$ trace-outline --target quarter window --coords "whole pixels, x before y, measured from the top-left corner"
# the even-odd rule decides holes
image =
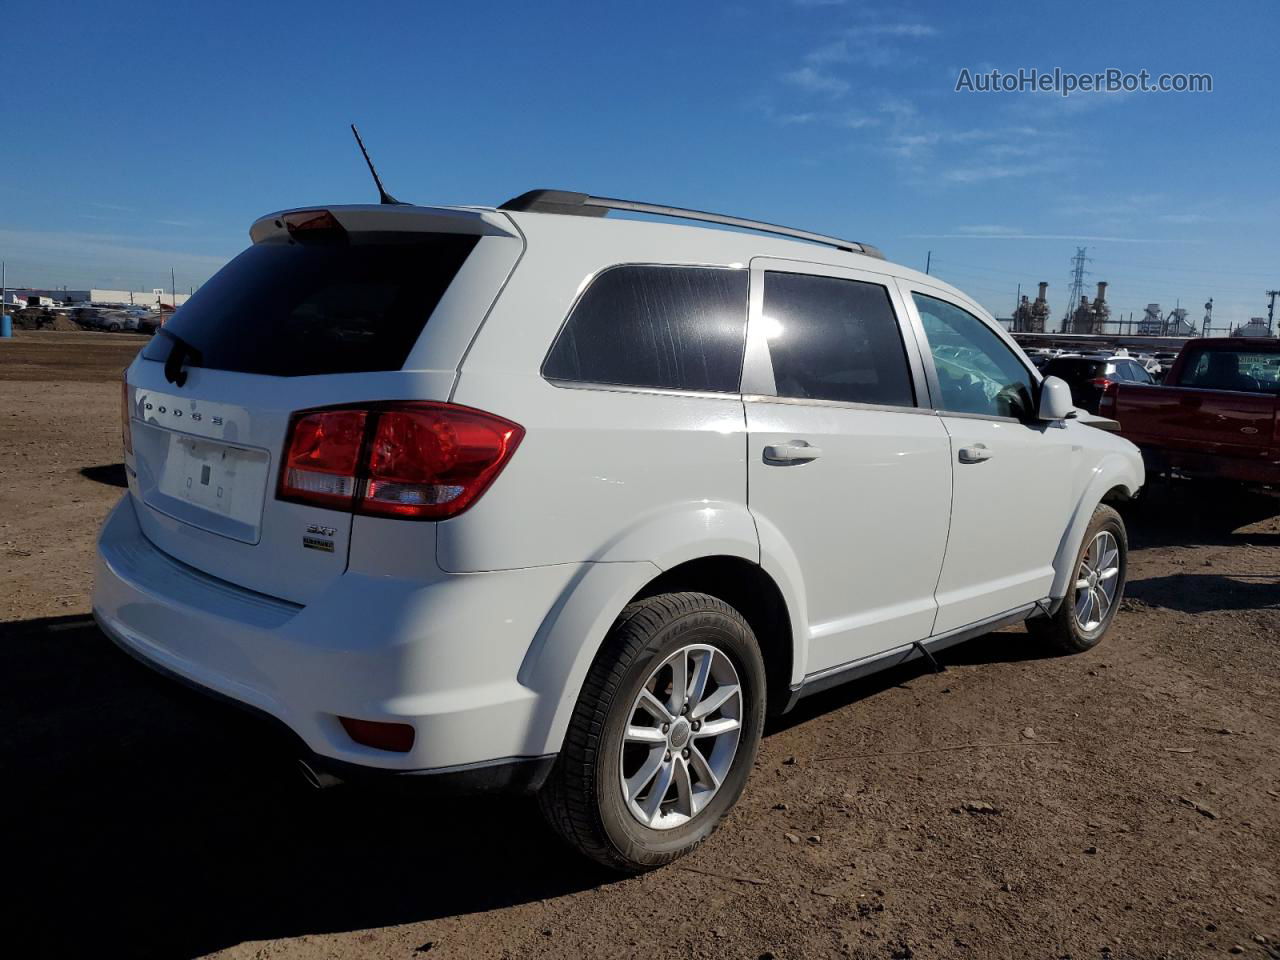
[[[700,391],[736,393],[739,388],[745,341],[748,277],[745,269],[646,265],[612,267],[599,275],[581,296],[552,347],[543,367],[543,376],[553,380]]]
[[[914,292],[912,297],[920,314],[933,358],[941,392],[939,407],[947,411],[1026,419],[1032,411],[1033,381],[1031,374],[1008,346],[978,317],[950,303]]]
[[[900,406],[914,406],[912,383],[901,333],[886,289],[883,285],[832,277],[780,272],[765,272],[761,322],[773,368],[776,393],[782,397]]]

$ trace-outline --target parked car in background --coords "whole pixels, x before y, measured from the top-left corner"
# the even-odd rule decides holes
[[[1170,368],[1161,387],[1117,382],[1106,389],[1099,408],[1100,414],[1119,421],[1122,434],[1141,448],[1149,472],[1246,482],[1253,484],[1280,484],[1280,338],[1213,338],[1189,340]]]
[[[887,262],[875,247],[776,226],[558,191],[533,191],[497,207],[344,206],[273,213],[252,225],[252,246],[206,283],[138,354],[121,384],[127,491],[100,533],[93,612],[106,633],[140,660],[282,723],[315,782],[376,774],[423,777],[461,789],[536,789],[548,821],[577,850],[615,869],[637,871],[665,864],[697,847],[737,800],[752,769],[767,711],[783,713],[803,696],[1024,620],[1034,640],[1068,653],[1095,647],[1119,610],[1126,574],[1126,528],[1111,503],[1136,495],[1145,478],[1137,449],[1078,418],[1065,383],[1040,376],[987,310],[939,279]],[[747,232],[602,217],[617,209],[752,229]]]
[[[1065,381],[1070,387],[1073,399],[1077,406],[1095,414],[1099,413],[1099,402],[1103,392],[1110,384],[1118,382],[1153,384],[1155,380],[1136,359],[1127,355],[1064,355],[1053,359],[1041,369],[1044,376],[1055,376]]]

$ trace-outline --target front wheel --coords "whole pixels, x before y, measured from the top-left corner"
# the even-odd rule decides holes
[[[689,852],[710,835],[741,794],[758,748],[765,714],[765,673],[760,651],[750,626],[733,608],[710,595],[674,592],[631,603],[618,619],[589,670],[555,766],[539,796],[542,811],[555,830],[586,856],[617,870],[635,872],[662,866]]]
[[[1106,633],[1122,601],[1127,575],[1127,535],[1122,518],[1111,506],[1098,505],[1085,534],[1066,596],[1052,617],[1027,620],[1028,632],[1066,654],[1084,652],[1096,646]]]

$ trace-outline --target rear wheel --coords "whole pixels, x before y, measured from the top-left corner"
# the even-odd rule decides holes
[[[1075,653],[1086,651],[1097,645],[1106,633],[1122,601],[1127,574],[1127,535],[1121,516],[1110,506],[1099,504],[1087,529],[1066,596],[1053,617],[1028,620],[1027,626],[1030,633],[1062,652]]]
[[[542,810],[553,827],[582,853],[614,869],[635,872],[661,866],[685,855],[710,835],[741,794],[757,750],[765,713],[765,674],[760,652],[750,627],[736,610],[712,596],[694,593],[663,594],[631,604],[623,611],[590,669],[555,767],[539,796]]]

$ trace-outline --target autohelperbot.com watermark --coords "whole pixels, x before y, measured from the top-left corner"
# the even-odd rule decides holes
[[[988,70],[978,71],[962,68],[957,78],[954,92],[995,93],[1055,93],[1064,97],[1077,93],[1139,93],[1143,92],[1210,93],[1213,89],[1213,76],[1207,73],[1152,73],[1145,69],[1134,71],[1112,68],[1090,73],[1076,73],[1055,67],[1051,71],[1035,68],[1020,68],[1015,71]]]

